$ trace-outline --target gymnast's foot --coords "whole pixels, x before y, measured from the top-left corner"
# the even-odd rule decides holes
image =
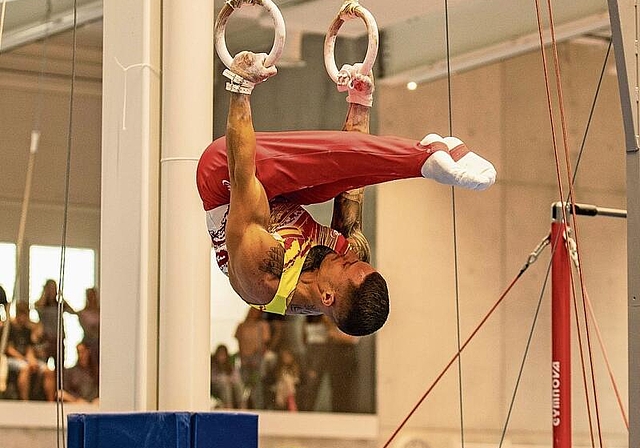
[[[471,151],[468,148],[461,140],[455,137],[446,137],[443,139],[449,148],[449,152],[454,161],[464,168],[477,174],[492,179],[491,184],[495,183],[496,171],[494,167],[490,162]]]
[[[488,188],[495,182],[496,172],[492,164],[469,150],[459,139],[450,137],[444,139],[436,134],[429,134],[420,142],[421,146],[428,147],[435,151],[426,160],[421,170],[423,177],[432,179],[443,184],[457,186],[468,189],[480,191]]]

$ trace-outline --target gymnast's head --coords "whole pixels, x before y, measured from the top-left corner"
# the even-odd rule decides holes
[[[382,327],[388,317],[389,309],[389,300],[386,282],[382,276],[368,263],[360,260],[352,250],[342,256],[333,252],[327,255],[322,262],[318,274],[318,284],[322,297],[322,303],[329,310],[325,313],[331,317],[339,329],[344,333],[355,336],[365,336],[373,333]]]

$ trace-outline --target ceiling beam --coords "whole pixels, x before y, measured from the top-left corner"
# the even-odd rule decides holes
[[[505,41],[452,57],[450,61],[451,73],[457,73],[469,70],[484,65],[516,56],[540,48],[539,33],[534,33]],[[432,63],[426,64],[379,78],[378,83],[382,85],[402,85],[411,82],[418,84],[429,82],[447,76],[447,59],[440,59]],[[556,26],[556,41],[560,42],[595,32],[608,31],[610,27],[608,13],[603,13],[590,16]]]

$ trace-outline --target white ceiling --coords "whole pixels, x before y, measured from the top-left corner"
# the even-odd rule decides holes
[[[384,58],[384,77],[378,81],[390,83],[432,79],[444,75],[446,66],[445,0],[361,0],[361,5],[367,8],[375,17],[382,35],[379,58]],[[450,62],[453,70],[462,70],[536,48],[538,44],[535,0],[448,0]],[[21,46],[50,34],[61,33],[73,26],[73,0],[15,0],[7,3],[5,26],[0,52]],[[274,0],[283,13],[287,27],[287,48],[295,50],[300,36],[307,34],[324,34],[342,5],[342,0]],[[558,39],[562,40],[595,32],[606,32],[608,28],[607,0],[553,0],[554,19]],[[228,42],[240,40],[245,33],[261,28],[269,30],[272,25],[271,20],[261,7],[244,7],[233,15],[229,22],[227,37]],[[78,7],[77,22],[84,31],[78,45],[97,49],[101,47],[102,37],[101,27],[95,25],[86,29],[81,25],[100,22],[102,0],[77,0]],[[364,24],[352,21],[342,26],[340,37],[359,37],[365,33]],[[546,24],[546,1],[540,0]],[[214,0],[218,10],[223,4],[222,0]]]

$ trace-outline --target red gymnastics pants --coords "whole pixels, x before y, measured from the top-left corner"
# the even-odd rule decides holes
[[[298,204],[310,204],[328,201],[347,190],[399,179],[421,177],[421,167],[433,151],[420,145],[417,141],[400,137],[378,136],[358,132],[336,131],[292,131],[288,132],[256,132],[256,175],[264,187],[269,200],[279,196]],[[229,178],[226,149],[226,137],[221,137],[213,142],[202,154],[197,169],[197,186],[206,211],[229,203]]]

